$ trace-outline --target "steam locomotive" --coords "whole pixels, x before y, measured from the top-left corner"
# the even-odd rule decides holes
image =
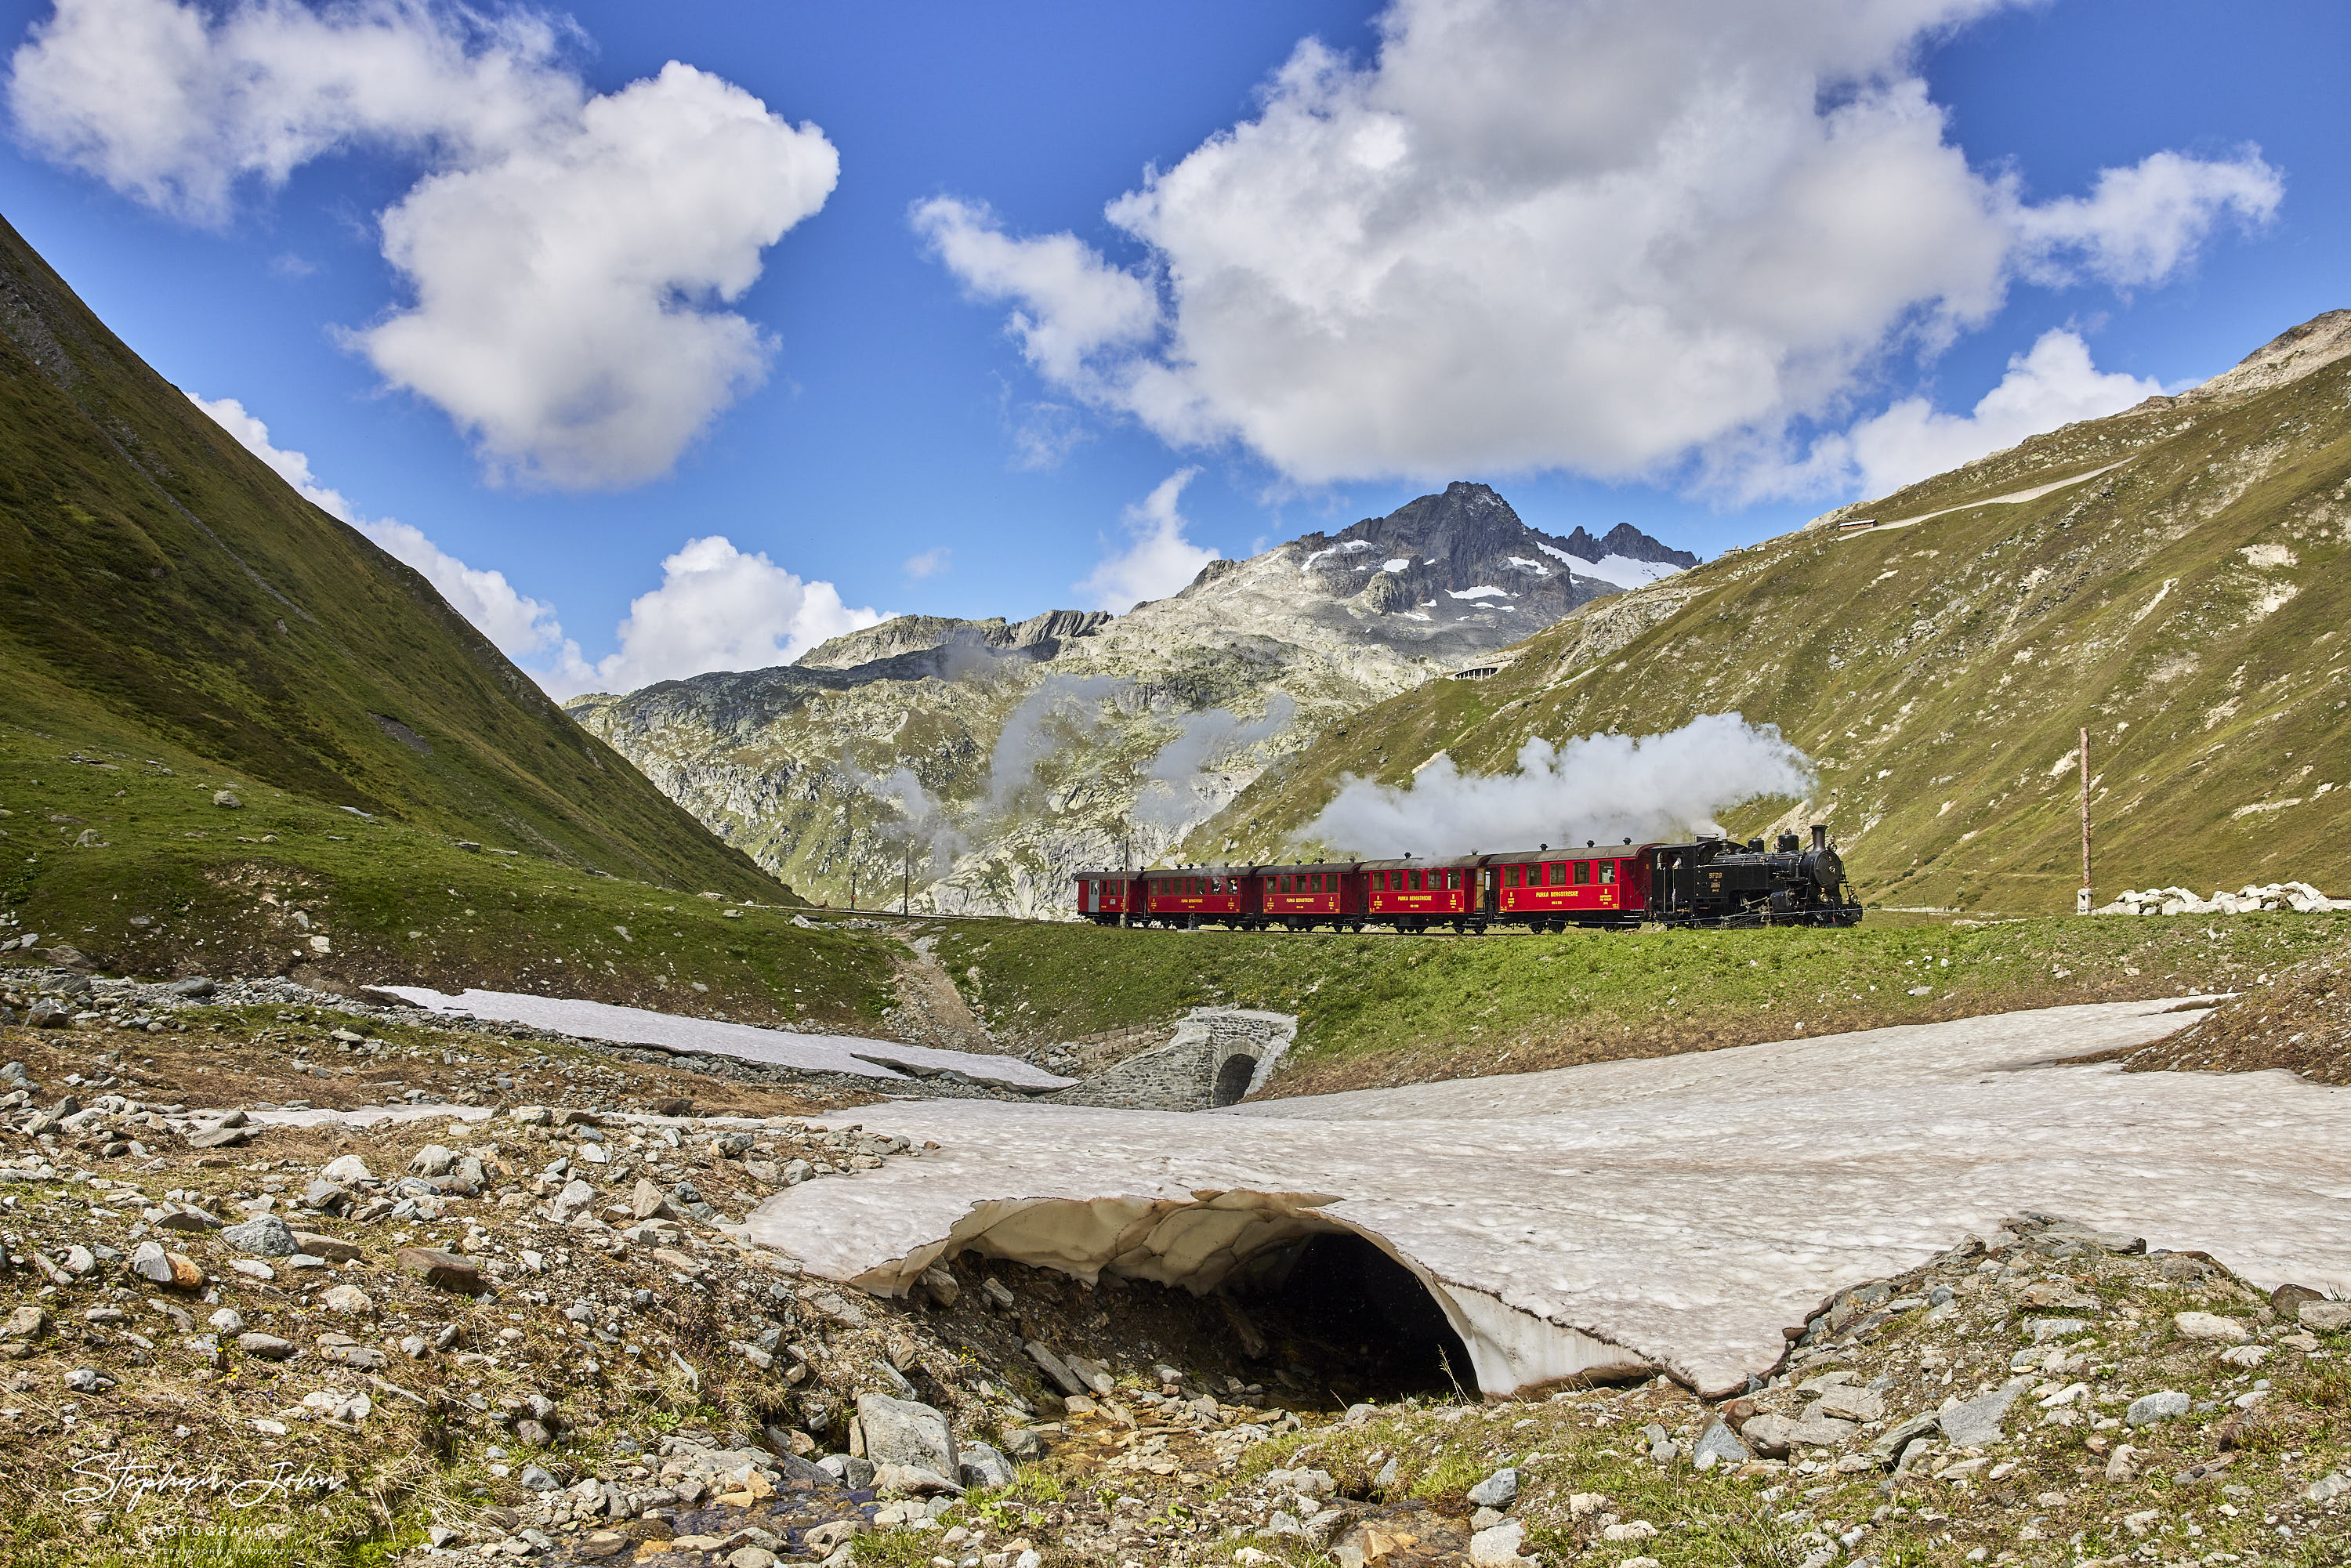
[[[1088,870],[1075,876],[1078,913],[1097,924],[1194,928],[1214,924],[1241,930],[1389,927],[1407,934],[1445,926],[1467,934],[1499,927],[1557,932],[1570,927],[1853,925],[1864,914],[1824,825],[1815,824],[1807,846],[1792,832],[1780,834],[1773,845],[1708,836],[1689,842],[1552,849],[1468,856],[1443,862],[1402,859],[1285,864],[1187,866],[1138,872]]]

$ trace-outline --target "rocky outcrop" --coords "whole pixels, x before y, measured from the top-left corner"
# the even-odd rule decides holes
[[[865,667],[898,664],[906,655],[961,649],[1042,660],[1053,658],[1066,641],[1090,634],[1112,618],[1106,611],[1049,611],[1015,624],[1000,617],[977,621],[919,615],[903,616],[829,640],[796,661],[797,667],[855,673]]]

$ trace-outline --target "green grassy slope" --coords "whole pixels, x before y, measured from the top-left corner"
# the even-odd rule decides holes
[[[1889,521],[1959,506],[1923,523],[1840,537],[1834,528],[1805,529],[1730,555],[1641,592],[1595,603],[1519,646],[1509,667],[1483,681],[1437,681],[1365,712],[1313,752],[1268,774],[1193,836],[1194,859],[1230,836],[1247,855],[1273,859],[1352,773],[1400,783],[1438,749],[1473,771],[1504,771],[1527,737],[1662,731],[1721,710],[1775,724],[1820,764],[1812,800],[1756,801],[1725,818],[1732,831],[1754,833],[1779,816],[1830,821],[1870,903],[2017,913],[2070,910],[2078,876],[2076,778],[2068,760],[2081,726],[2091,730],[2100,896],[2160,883],[2210,888],[2300,877],[2339,894],[2351,885],[2351,358],[2280,385],[2220,398],[2169,400],[2059,431],[1846,513]],[[2126,460],[2125,466],[2022,504],[1970,504]]]
[[[135,747],[141,735],[309,800],[365,810],[425,830],[671,885],[775,898],[778,885],[745,857],[721,845],[604,745],[586,735],[413,571],[309,504],[116,340],[12,229],[0,223],[0,716],[67,737],[110,736]]]
[[[2221,920],[2049,918],[1976,924],[1888,923],[1838,932],[1784,928],[1721,932],[1582,933],[1468,938],[1133,931],[987,921],[942,927],[938,955],[998,1039],[1064,1040],[1134,1024],[1165,1022],[1196,1006],[1266,1007],[1300,1015],[1300,1040],[1276,1080],[1277,1093],[1314,1092],[1689,1051],[2044,1006],[2159,997],[2252,986],[2310,956],[2351,949],[2351,915],[2274,914]]]
[[[891,961],[881,940],[865,932],[794,925],[791,909],[590,874],[545,856],[462,850],[447,835],[380,816],[365,818],[208,762],[143,733],[84,727],[73,737],[0,721],[0,942],[37,933],[38,953],[70,946],[105,970],[139,976],[286,974],[324,990],[381,983],[528,990],[757,1023],[810,1021],[871,1033],[893,998]],[[224,788],[243,802],[234,809],[214,803]]]

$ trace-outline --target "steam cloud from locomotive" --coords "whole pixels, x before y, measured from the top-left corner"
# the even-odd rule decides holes
[[[1518,750],[1516,773],[1467,775],[1441,753],[1403,788],[1350,776],[1329,805],[1295,837],[1349,853],[1448,858],[1481,850],[1528,849],[1535,845],[1652,841],[1692,830],[1712,831],[1717,812],[1758,796],[1809,794],[1815,778],[1811,760],[1771,725],[1749,725],[1739,713],[1703,716],[1677,730],[1639,737],[1603,733],[1554,743],[1534,737]]]

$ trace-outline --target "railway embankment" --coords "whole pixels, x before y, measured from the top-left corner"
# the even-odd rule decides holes
[[[1490,936],[1477,937],[1137,931],[1002,921],[941,923],[935,946],[942,966],[1001,1047],[1048,1053],[1055,1044],[1144,1025],[1169,1026],[1194,1008],[1262,1009],[1296,1016],[1298,1038],[1263,1092],[1322,1092],[1689,1051],[2051,1006],[2244,990],[2305,961],[2351,952],[2351,915],[2276,912],[2210,918],[2043,917],[1985,921],[1874,915],[1858,928]]]

